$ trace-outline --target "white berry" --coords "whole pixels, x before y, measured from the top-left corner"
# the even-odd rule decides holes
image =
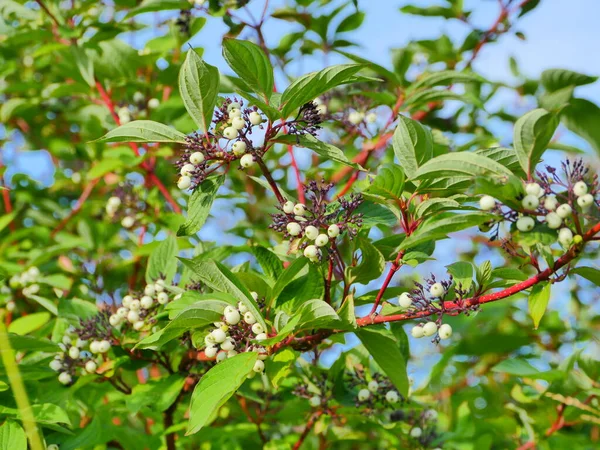
[[[134,298],[130,295],[125,295],[122,300],[122,304],[125,308],[129,308],[130,304],[133,299]]]
[[[394,404],[398,402],[399,400],[399,395],[396,391],[390,390],[392,391],[388,391],[385,396],[386,399],[389,403]]]
[[[126,317],[128,313],[128,309],[125,307],[119,307],[117,310],[117,311],[116,315],[120,317],[120,318],[124,318]]]
[[[250,325],[252,325],[256,323],[257,321],[253,314],[249,311],[247,311],[244,315],[244,322]]]
[[[328,244],[329,240],[329,237],[325,234],[319,234],[315,240],[315,245],[318,247],[322,247]]]
[[[435,334],[437,332],[438,328],[436,323],[432,321],[428,321],[423,327],[423,335],[426,336],[431,336]]]
[[[315,240],[319,234],[319,230],[314,226],[310,225],[305,228],[304,233],[304,234],[306,238],[311,240]]]
[[[573,193],[578,197],[580,197],[588,193],[588,188],[585,182],[581,181],[579,181],[574,184],[573,189]]]
[[[432,297],[437,298],[443,296],[445,292],[445,288],[442,284],[438,282],[439,283],[435,283],[430,287],[429,292]]]
[[[358,400],[361,402],[368,400],[371,394],[369,390],[367,389],[361,389],[358,393]]]
[[[259,113],[255,111],[249,114],[249,119],[252,125],[258,125],[262,123],[263,119],[260,113]]]
[[[577,199],[577,202],[580,207],[585,209],[592,205],[594,202],[594,197],[590,194],[584,194]]]
[[[237,308],[241,314],[244,314],[249,311],[248,310],[247,306],[243,303],[242,302],[238,302]]]
[[[439,327],[438,334],[441,340],[442,339],[448,339],[452,334],[452,327],[448,324],[443,324]]]
[[[549,195],[545,197],[544,202],[544,208],[549,211],[554,211],[557,207],[558,206],[558,202],[555,196],[553,195]]]
[[[364,117],[364,113],[356,111],[352,111],[348,116],[348,120],[351,124],[356,125],[357,125],[363,121]]]
[[[227,139],[231,140],[236,138],[238,135],[238,131],[236,128],[232,127],[226,127],[223,132],[223,136]]]
[[[242,111],[240,109],[236,108],[232,109],[228,112],[230,120],[229,118],[230,123],[234,118],[243,116],[242,115]]]
[[[218,363],[224,361],[227,357],[227,353],[225,352],[220,352],[216,357],[216,362]]]
[[[300,203],[299,203],[295,205],[293,209],[293,213],[298,216],[304,216],[306,211],[306,207],[304,204]]]
[[[90,344],[90,352],[94,354],[99,353],[100,353],[99,348],[100,341],[92,341]]]
[[[109,351],[111,347],[111,345],[109,341],[107,340],[103,340],[98,343],[98,349],[99,353],[105,353]]]
[[[60,360],[56,359],[55,359],[50,362],[49,366],[52,370],[57,371],[58,371],[62,368],[63,364]]]
[[[250,292],[251,295],[254,300],[257,301],[259,297],[258,293],[254,291]]]
[[[240,117],[234,117],[231,123],[233,128],[237,130],[241,130],[245,127],[246,123],[244,119]]]
[[[265,331],[263,326],[259,323],[254,323],[252,326],[252,332],[256,335],[263,333]]]
[[[298,223],[294,222],[291,222],[287,224],[286,229],[289,235],[294,236],[298,236],[301,232],[301,227]]]
[[[235,310],[229,311],[225,311],[224,316],[227,323],[227,324],[234,325],[238,324],[240,322],[241,318],[239,311],[234,309]]]
[[[177,183],[177,187],[181,190],[187,190],[191,185],[192,181],[190,177],[188,176],[181,176],[178,181]]]
[[[257,360],[254,365],[253,370],[254,372],[259,373],[263,372],[265,367],[264,362],[261,360]]]
[[[157,296],[157,300],[159,304],[163,305],[169,302],[169,297],[167,293],[165,292],[159,292]]]
[[[255,340],[258,341],[262,341],[268,339],[268,337],[266,333],[260,333],[255,336]]]
[[[241,157],[240,161],[240,165],[244,168],[248,168],[254,165],[255,161],[254,160],[254,156],[251,154],[246,154]]]
[[[337,224],[333,224],[329,226],[327,232],[328,236],[333,239],[337,237],[340,233],[340,229],[338,225]]]
[[[411,329],[411,335],[415,338],[421,338],[424,336],[423,327],[419,326],[416,326]]]
[[[140,304],[141,308],[145,309],[149,309],[153,306],[154,302],[154,300],[149,296],[143,296],[140,301]]]
[[[215,357],[218,351],[218,348],[214,346],[209,346],[211,347],[206,347],[204,352],[205,352],[206,357],[211,358]]]
[[[139,311],[141,306],[141,301],[139,300],[132,300],[130,304],[129,309],[132,311]],[[144,299],[149,296],[143,296],[142,299]],[[150,300],[152,300],[151,297]]]
[[[123,317],[117,314],[114,314],[109,317],[109,322],[111,326],[116,327],[120,325],[122,321]]]
[[[247,146],[245,142],[241,141],[236,141],[232,146],[232,150],[234,154],[234,155],[239,156],[243,155],[246,151]]]
[[[398,301],[399,306],[406,309],[412,305],[412,299],[411,297],[407,292],[403,293],[399,296]]]
[[[229,112],[234,109],[236,109],[240,110],[241,108],[241,107],[240,103],[236,102],[231,102],[227,107],[227,111]]]
[[[522,205],[525,209],[530,210],[535,210],[539,205],[539,199],[537,196],[533,195],[528,195],[524,197],[522,201]]]
[[[138,322],[133,323],[133,329],[137,331],[139,331],[144,327],[145,323],[143,320],[136,321]]]
[[[368,390],[374,393],[378,391],[379,386],[378,382],[374,380],[373,380],[368,383]]]
[[[373,112],[372,112],[366,115],[366,122],[369,123],[375,123],[377,119],[377,114]]]
[[[522,232],[526,232],[530,231],[534,228],[535,224],[535,222],[533,218],[526,216],[527,217],[522,217],[517,220],[516,225],[517,229]]]
[[[226,338],[226,334],[222,329],[218,328],[211,332],[211,334],[213,338],[216,343],[220,343],[224,342]]]
[[[85,369],[88,373],[92,373],[96,372],[97,368],[97,364],[94,361],[90,360],[85,365]]]
[[[153,284],[148,284],[150,285],[146,285],[144,289],[144,294],[147,296],[153,296],[155,293],[155,288]]]
[[[283,206],[282,209],[284,213],[289,214],[293,213],[294,209],[294,203],[290,201],[286,201]]]
[[[573,235],[572,231],[568,228],[563,228],[559,230],[558,239],[559,243],[565,247],[567,247],[571,245],[573,241]]]
[[[160,103],[160,101],[156,98],[151,98],[148,102],[148,108],[151,109],[155,109],[159,107]]]
[[[221,343],[220,348],[225,351],[229,351],[233,350],[235,346],[233,340],[231,339],[226,339],[225,341]]]
[[[542,189],[540,185],[536,183],[530,183],[525,186],[525,190],[528,195],[532,195],[538,197],[539,197],[542,192]]]
[[[182,168],[181,167],[180,174],[183,178],[183,176],[191,177],[196,168],[193,164],[185,164]]]
[[[310,406],[314,407],[318,407],[321,403],[321,397],[317,395],[315,395],[309,399],[309,402]]]
[[[66,372],[62,372],[61,374],[60,372],[58,379],[61,384],[66,385],[71,383],[72,382],[72,378],[70,374]]]
[[[480,208],[485,211],[491,210],[495,207],[496,203],[496,201],[493,197],[488,195],[484,195],[480,200],[479,202],[480,204]]]
[[[114,208],[118,208],[121,204],[121,200],[119,197],[113,196],[108,199],[107,204]]]
[[[130,310],[127,315],[127,319],[130,323],[134,323],[138,321],[139,319],[139,315],[137,311],[136,311]]]
[[[560,227],[562,223],[562,220],[558,214],[554,212],[550,212],[545,216],[545,220],[548,227],[552,229],[556,229]]]
[[[310,245],[305,248],[303,253],[306,258],[312,259],[316,258],[318,254],[318,248],[314,245]]]
[[[556,209],[556,213],[563,219],[567,218],[568,217],[572,214],[572,209],[570,205],[568,204],[562,204]]]
[[[199,152],[195,152],[191,154],[190,159],[189,159],[191,164],[196,165],[198,165],[204,162],[205,158],[203,153]]]
[[[132,227],[134,225],[135,221],[134,217],[130,216],[127,216],[122,219],[121,224],[124,228],[128,229]]]
[[[422,429],[418,427],[414,427],[410,432],[410,436],[414,438],[418,438],[421,437],[422,433]]]

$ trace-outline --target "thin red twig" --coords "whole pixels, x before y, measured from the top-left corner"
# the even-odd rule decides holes
[[[66,225],[82,208],[84,203],[100,180],[100,178],[97,178],[90,181],[85,188],[76,203],[75,207],[71,211],[57,226],[51,233],[51,237],[53,237],[66,226]]]
[[[299,438],[293,446],[293,450],[298,450],[301,446],[313,427],[316,422],[321,415],[323,415],[323,411],[319,410],[314,412],[309,418],[303,431]]]

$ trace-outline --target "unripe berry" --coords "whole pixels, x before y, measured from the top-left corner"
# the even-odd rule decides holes
[[[525,186],[525,190],[528,195],[532,195],[538,197],[543,193],[542,189],[540,185],[536,183],[530,183]]]
[[[293,209],[293,213],[298,216],[304,216],[306,212],[306,207],[304,204],[300,203],[299,203],[295,205]]]
[[[573,237],[573,243],[577,245],[583,242],[583,237],[580,235],[578,234]]]
[[[259,297],[258,293],[254,291],[251,291],[250,293],[252,297],[255,301],[257,301]]]
[[[244,322],[250,325],[252,325],[256,323],[257,321],[253,314],[249,311],[247,311],[244,315]]]
[[[305,257],[310,258],[308,259],[313,259],[317,257],[319,251],[317,247],[314,245],[310,245],[305,248],[303,253]]]
[[[321,403],[321,397],[317,395],[315,395],[309,399],[309,403],[311,407],[318,407]]]
[[[139,315],[137,311],[136,311],[130,310],[127,315],[127,319],[130,323],[134,323],[138,321],[139,319]]]
[[[573,189],[573,193],[578,197],[580,197],[588,193],[588,187],[585,182],[581,181],[579,181],[574,184]]]
[[[149,296],[143,296],[140,301],[140,304],[141,308],[145,309],[149,309],[153,306],[154,302],[154,300]]]
[[[227,353],[225,352],[221,352],[217,354],[216,358],[216,362],[218,363],[224,361],[226,358],[227,360]]]
[[[52,370],[57,371],[58,371],[62,368],[63,364],[60,360],[56,359],[55,359],[50,362],[49,366]]]
[[[255,340],[258,341],[262,341],[268,339],[268,337],[266,333],[260,333],[255,336]]]
[[[289,235],[294,236],[298,236],[301,232],[301,227],[298,223],[294,222],[291,222],[287,224],[286,229]]]
[[[282,208],[284,213],[288,214],[292,214],[294,210],[294,203],[290,201],[286,201],[283,206]]]
[[[329,226],[327,232],[328,236],[333,239],[337,237],[340,233],[340,229],[338,225],[337,224],[333,224]]]
[[[226,339],[222,344],[221,342],[220,348],[225,351],[229,351],[234,349],[235,346],[232,339]]]
[[[180,175],[183,176],[191,177],[196,168],[197,167],[192,164],[185,164],[181,169],[180,171]]]
[[[70,374],[66,372],[63,372],[59,374],[58,380],[61,384],[66,385],[71,383],[72,382],[72,378]]]
[[[116,327],[120,325],[122,321],[122,316],[121,316],[117,314],[114,314],[109,317],[109,322],[111,326]]]
[[[315,245],[318,247],[322,247],[328,244],[329,240],[328,236],[325,234],[319,234],[315,240]]]
[[[442,339],[448,339],[452,334],[452,327],[448,324],[443,324],[439,327],[438,334],[441,340]]]
[[[141,306],[141,301],[139,300],[132,300],[129,308],[132,311],[139,311]],[[150,298],[147,296],[143,296],[142,299],[147,298],[145,297]],[[152,300],[151,297],[150,300]]]
[[[238,310],[233,309],[232,311],[225,311],[224,315],[225,319],[226,322],[231,325],[235,325],[239,323],[241,319],[241,316]]]
[[[562,220],[558,214],[554,212],[550,212],[545,216],[545,220],[548,227],[552,229],[556,229],[560,227],[562,223]]]
[[[229,118],[230,123],[234,118],[243,116],[242,115],[242,111],[239,109],[235,108],[228,112]]]
[[[46,447],[46,450],[59,450],[59,446],[56,444],[51,444]]]
[[[246,123],[244,119],[240,117],[234,117],[231,123],[233,128],[237,130],[241,130],[245,127]]]
[[[480,208],[485,211],[491,210],[495,207],[496,203],[495,199],[491,196],[487,195],[485,195],[480,199],[479,204],[480,202]]]
[[[535,224],[535,222],[533,218],[526,216],[522,217],[517,220],[516,225],[517,229],[522,232],[526,232],[530,231],[534,228]]]
[[[188,176],[181,176],[178,181],[177,183],[177,187],[181,190],[187,190],[191,185],[192,179]]]
[[[416,326],[411,329],[411,335],[415,338],[421,338],[424,336],[423,327],[419,326]]]
[[[155,293],[155,288],[153,284],[148,284],[150,285],[146,285],[144,289],[144,294],[147,296],[153,296]]]
[[[584,209],[585,209],[591,206],[594,202],[594,197],[590,194],[585,194],[579,197],[578,196],[577,202],[580,207]]]
[[[370,397],[371,394],[369,390],[367,389],[361,389],[358,393],[358,400],[361,402],[367,401]]]
[[[109,351],[111,347],[111,343],[107,340],[103,340],[98,343],[98,349],[99,353],[105,353]]]
[[[117,310],[116,315],[122,319],[126,317],[129,311],[127,308],[123,307],[119,307]]]
[[[245,142],[241,141],[236,141],[232,146],[232,150],[235,156],[239,156],[243,155],[246,151],[247,146]]]
[[[364,113],[356,111],[352,111],[348,116],[348,120],[351,124],[356,125],[360,124],[364,118]]]
[[[240,103],[236,102],[231,102],[227,107],[227,111],[229,112],[234,109],[236,109],[241,110],[241,106]]]
[[[248,310],[247,306],[243,303],[242,302],[238,302],[237,308],[241,314],[244,314],[249,311]]]
[[[567,247],[571,245],[573,241],[573,235],[572,231],[568,228],[563,228],[559,230],[558,238],[558,242],[565,247]]]
[[[263,333],[265,331],[263,326],[259,323],[254,323],[252,326],[252,332],[256,335]]]
[[[216,355],[218,351],[218,348],[214,346],[209,346],[211,347],[206,347],[204,351],[207,358],[214,358]]]
[[[433,335],[437,332],[438,328],[436,323],[432,321],[428,321],[423,327],[423,335],[428,337]]]
[[[99,353],[99,341],[92,341],[90,344],[90,352],[93,354]]]
[[[412,305],[412,299],[411,297],[407,292],[403,293],[399,296],[398,301],[399,306],[406,309]]]
[[[85,367],[86,372],[91,373],[95,373],[97,369],[97,365],[94,361],[90,360],[91,361],[86,362]]]
[[[310,225],[305,228],[304,233],[304,234],[306,238],[311,240],[315,240],[319,234],[319,229],[312,225]]]
[[[151,109],[155,109],[159,107],[160,103],[160,101],[156,98],[151,98],[148,102],[148,108]]]
[[[567,218],[568,217],[572,214],[572,209],[570,205],[568,204],[562,204],[556,209],[556,213],[563,219]]]
[[[410,432],[410,436],[416,439],[422,436],[422,429],[418,427],[414,427]]]
[[[134,217],[130,216],[127,216],[122,219],[121,224],[124,228],[128,229],[132,227],[134,225],[135,221]]]
[[[143,320],[139,320],[133,324],[133,328],[135,331],[139,331],[144,327],[145,323]]]
[[[368,390],[374,393],[378,391],[379,386],[378,382],[374,380],[373,380],[368,383]]]
[[[385,396],[386,399],[389,403],[394,404],[398,402],[399,400],[399,395],[396,391],[390,390],[392,391],[388,391]]]
[[[253,370],[254,372],[259,373],[263,372],[265,367],[264,362],[261,360],[257,360],[254,365]]]
[[[367,114],[365,119],[367,123],[375,123],[377,119],[377,114],[373,112]]]
[[[227,139],[231,140],[236,138],[238,135],[238,131],[236,128],[232,127],[226,127],[223,132],[223,136]]]
[[[255,111],[249,114],[249,119],[252,125],[258,125],[262,123],[263,119],[260,113],[259,113]]]
[[[255,161],[254,160],[254,156],[251,154],[246,154],[241,157],[240,161],[240,165],[244,168],[248,168],[254,165]]]
[[[323,104],[317,106],[316,111],[321,115],[323,115],[327,114],[328,110],[327,106]]]
[[[553,195],[549,195],[545,197],[544,202],[544,208],[549,211],[554,211],[557,207],[558,206],[558,202],[555,196]]]
[[[195,152],[190,155],[190,163],[194,165],[198,165],[204,162],[205,160],[204,154],[200,152]]]
[[[122,300],[122,304],[125,308],[129,308],[130,305],[133,298],[131,295],[125,295]]]
[[[165,292],[159,292],[157,296],[157,300],[159,304],[163,305],[169,302],[169,297],[167,293]]]
[[[525,209],[530,210],[535,210],[539,205],[539,199],[537,196],[533,195],[528,195],[524,197],[522,201],[522,205]]]
[[[432,297],[437,298],[443,296],[445,292],[445,288],[442,284],[438,282],[439,283],[435,283],[430,287],[429,292]]]
[[[211,334],[213,338],[216,343],[220,343],[224,342],[227,337],[226,333],[222,330],[222,329],[218,328],[211,332]]]

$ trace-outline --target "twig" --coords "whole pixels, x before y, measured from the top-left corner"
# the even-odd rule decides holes
[[[88,197],[89,197],[94,188],[100,180],[100,178],[97,178],[90,181],[82,193],[77,201],[75,207],[71,211],[57,226],[51,233],[51,237],[53,237],[66,226],[69,221],[80,211]]]
[[[303,431],[299,438],[293,446],[293,450],[298,450],[301,446],[310,432],[316,422],[320,416],[324,414],[322,410],[318,410],[313,413],[309,418]]]

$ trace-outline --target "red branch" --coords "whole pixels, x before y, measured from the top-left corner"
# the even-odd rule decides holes
[[[313,427],[316,422],[321,415],[323,415],[323,411],[320,410],[315,412],[310,416],[302,433],[297,441],[293,446],[293,450],[298,450],[301,446]]]

